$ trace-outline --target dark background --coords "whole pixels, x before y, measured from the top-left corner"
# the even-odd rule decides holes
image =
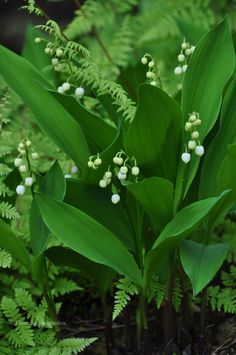
[[[43,18],[31,15],[25,10],[19,10],[20,6],[28,4],[22,0],[0,0],[0,43],[5,46],[14,51],[20,53],[24,39],[24,36],[27,24],[28,22],[35,24],[45,23],[45,20]],[[73,0],[49,1],[40,1],[36,1],[47,13],[52,19],[57,21],[63,28],[73,17],[73,13],[77,8]]]

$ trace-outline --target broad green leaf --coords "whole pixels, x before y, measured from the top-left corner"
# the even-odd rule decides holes
[[[174,192],[173,185],[169,181],[162,178],[156,177],[145,179],[142,182],[131,184],[127,186],[128,190],[132,193],[141,205],[146,213],[148,214],[157,230],[161,231],[164,227],[169,221],[172,217],[173,211],[173,202]]]
[[[224,196],[229,192],[224,192],[220,196],[198,201],[186,207],[177,213],[174,217],[166,226],[157,239],[153,246],[151,251],[148,252],[145,259],[145,276],[148,281],[153,273],[157,271],[160,264],[163,258],[171,252],[182,240],[187,238],[198,226],[220,199],[224,198]]]
[[[233,145],[228,146],[228,153],[222,163],[218,172],[217,179],[217,183],[218,191],[221,191],[228,188],[232,189],[235,193],[236,187],[236,183],[235,185],[236,177],[236,172],[234,168],[236,160],[236,143],[232,144]]]
[[[65,109],[47,89],[51,89],[49,84],[33,66],[29,62],[2,46],[0,46],[0,55],[1,59],[0,64],[0,73],[11,89],[16,92],[28,106],[32,112],[41,130],[47,135],[67,154],[74,160],[79,167],[83,168],[87,161],[90,152],[85,138],[80,126]]]
[[[181,110],[178,103],[166,93],[160,89],[151,85],[144,84],[139,87],[138,96],[138,107],[134,118],[127,133],[125,140],[125,151],[130,157],[134,156],[145,176],[150,176],[157,175],[168,179],[171,181],[175,181],[180,145]]]
[[[223,101],[220,119],[220,127],[217,134],[214,139],[210,145],[208,150],[204,159],[203,166],[201,172],[201,176],[199,194],[201,198],[209,197],[221,190],[221,191],[229,187],[234,187],[223,183],[223,181],[219,182],[219,170],[223,173],[225,179],[227,174],[229,178],[232,175],[234,171],[229,165],[226,159],[226,163],[223,162],[227,155],[228,151],[228,145],[236,142],[236,114],[235,105],[236,79],[232,81],[225,94]],[[229,172],[224,173],[225,168],[227,168]],[[233,166],[235,161],[232,160]],[[230,151],[230,156],[232,153]],[[226,165],[223,167],[224,163]]]
[[[67,179],[67,189],[65,198],[65,202],[79,209],[95,219],[114,234],[128,249],[132,251],[135,249],[134,244],[134,238],[130,223],[126,214],[123,206],[120,204],[115,205],[111,203],[111,191],[106,189],[102,189],[98,186],[91,185],[84,181]]]
[[[82,271],[86,273],[91,277],[92,277],[102,293],[106,292],[110,286],[112,281],[116,274],[112,269],[104,265],[96,263],[84,257],[78,253],[68,248],[57,246],[49,248],[45,252],[46,256],[56,265],[61,266],[66,266],[77,269],[77,270]]]
[[[202,123],[199,128],[200,138],[202,142],[215,123],[218,116],[221,104],[222,93],[227,82],[230,78],[234,70],[235,64],[235,56],[232,38],[228,20],[226,17],[219,25],[215,27],[203,37],[197,46],[190,60],[187,71],[184,78],[182,93],[182,107],[184,118],[184,124],[188,119],[188,114],[194,111],[199,112]],[[188,168],[186,185],[184,194],[185,196],[196,173],[200,159],[193,153],[192,158]],[[184,144],[189,140],[189,133],[184,134]]]
[[[89,111],[74,99],[73,97],[59,94],[54,92],[53,95],[80,125],[85,135],[91,150],[97,152],[106,148],[112,143],[116,135],[116,129],[107,123],[98,116],[93,113]]]
[[[42,253],[46,246],[50,232],[43,220],[40,213],[37,205],[34,198],[31,205],[30,218],[30,232],[31,244],[34,255],[37,256]],[[65,194],[66,186],[65,179],[62,171],[57,161],[56,161],[49,170],[43,180],[40,186],[40,192],[44,194],[54,198],[58,200],[63,200]]]
[[[218,244],[206,245],[194,242],[195,241],[186,240],[181,243],[180,248],[180,255],[181,261],[183,268],[190,279],[192,286],[193,290],[193,294],[196,296],[214,277],[217,272],[221,266],[226,256],[229,249],[229,244]]]
[[[141,273],[133,257],[115,236],[107,229],[95,220],[83,212],[67,204],[50,198],[46,196],[37,194],[36,197],[36,201],[43,217],[44,221],[51,231],[64,243],[70,248],[91,260],[98,263],[106,265],[112,268],[116,271],[131,278],[136,284],[141,284]]]
[[[31,261],[28,253],[24,246],[6,223],[5,224],[1,218],[0,221],[0,247],[4,249],[9,252],[12,256],[14,258],[27,268],[30,273],[31,271]]]

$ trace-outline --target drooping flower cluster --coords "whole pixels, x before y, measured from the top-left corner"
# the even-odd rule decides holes
[[[61,86],[59,86],[57,90],[59,92],[57,93],[63,94],[70,91],[72,87],[75,87],[68,82],[64,82]],[[74,94],[77,99],[81,99],[84,95],[84,88],[82,87],[76,87],[74,91]]]
[[[28,138],[27,140],[20,142],[17,149],[19,153],[19,155],[15,158],[14,162],[14,166],[18,168],[19,172],[26,175],[24,178],[24,182],[23,182],[19,185],[16,188],[16,194],[23,196],[26,190],[26,187],[31,187],[33,184],[33,179],[31,175],[29,163],[30,159],[30,157],[34,160],[38,160],[38,153],[33,150],[31,141]]]
[[[99,186],[102,188],[105,188],[111,185],[111,189],[113,193],[111,197],[111,203],[116,204],[120,201],[119,186],[117,189],[117,181],[119,181],[121,185],[124,185],[126,180],[129,178],[134,177],[136,181],[140,171],[136,161],[134,157],[130,159],[125,152],[121,150],[114,156],[111,163],[103,174],[103,175],[99,182]],[[99,166],[102,165],[102,160],[98,154],[95,156],[90,156],[88,163],[88,167],[95,169],[98,169]],[[133,163],[132,166],[128,163],[129,161]]]
[[[195,50],[195,46],[193,46],[186,42],[185,39],[184,40],[181,45],[181,50],[177,57],[179,64],[174,70],[174,72],[176,75],[180,75],[185,72],[186,72],[188,66],[188,62],[191,55],[194,51]]]
[[[154,60],[151,56],[150,54],[145,54],[141,59],[141,63],[144,65],[148,65],[148,70],[146,73],[146,78],[150,80],[150,84],[154,86],[157,86],[158,74],[158,73],[155,61]]]
[[[189,118],[187,122],[185,124],[185,131],[190,133],[190,139],[188,142],[184,153],[182,153],[181,157],[182,161],[186,164],[190,162],[191,158],[191,156],[190,152],[194,151],[196,155],[200,157],[204,155],[204,147],[201,145],[200,140],[200,135],[198,129],[202,122],[200,118],[199,117],[199,113],[195,112],[193,112],[189,114]]]

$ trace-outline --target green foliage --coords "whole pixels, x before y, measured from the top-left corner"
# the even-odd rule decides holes
[[[10,254],[3,249],[0,248],[0,267],[5,268],[10,268],[12,262],[12,258]]]
[[[133,295],[138,294],[138,290],[136,286],[133,282],[133,281],[127,278],[123,278],[119,280],[119,281],[116,285],[117,290],[114,297],[114,306],[112,318],[114,320],[118,317],[123,310],[131,299],[130,295],[131,296],[135,296]]]
[[[19,214],[16,208],[7,202],[1,202],[0,205],[0,210],[1,216],[6,218],[9,219],[14,219],[19,218]]]

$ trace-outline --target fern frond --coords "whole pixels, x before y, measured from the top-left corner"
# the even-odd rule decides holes
[[[36,0],[24,0],[28,2],[28,5],[21,6],[20,9],[25,10],[26,10],[31,14],[35,14],[37,16],[42,16],[43,14],[41,10],[36,6],[35,1]]]
[[[4,163],[0,163],[0,176],[4,176],[8,174],[13,170],[9,168],[8,165],[7,165]]]
[[[0,267],[5,268],[10,268],[11,266],[12,260],[12,256],[6,251],[0,248]]]
[[[12,205],[7,202],[4,201],[0,203],[0,213],[2,217],[9,219],[16,219],[20,217],[18,212],[16,208]]]
[[[138,294],[138,290],[136,286],[130,279],[126,278],[121,278],[116,286],[118,289],[115,294],[114,307],[112,318],[114,320],[117,318],[126,306],[130,300],[132,295]]]
[[[76,354],[83,351],[90,345],[98,339],[96,338],[67,338],[69,339],[64,339],[58,342],[57,347],[58,351],[60,348],[61,354],[68,355]]]
[[[52,294],[56,297],[60,295],[63,295],[74,291],[81,290],[81,288],[72,280],[68,280],[67,278],[63,277],[59,278],[57,278],[54,283],[53,286]]]
[[[140,0],[111,0],[111,2],[114,8],[115,12],[122,14],[127,12],[131,10],[134,6],[138,5],[139,1]]]

